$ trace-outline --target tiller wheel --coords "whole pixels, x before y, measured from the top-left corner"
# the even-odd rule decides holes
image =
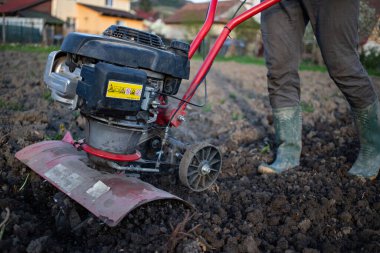
[[[190,146],[186,151],[180,163],[179,170],[179,177],[182,183],[194,191],[202,191],[210,187],[216,180],[221,170],[222,164],[222,157],[220,152],[215,146],[205,143],[201,143]]]

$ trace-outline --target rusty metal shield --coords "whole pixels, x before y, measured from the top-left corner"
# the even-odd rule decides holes
[[[78,151],[73,145],[64,141],[45,141],[28,146],[16,153],[16,158],[21,161],[61,191],[80,204],[108,225],[112,227],[117,225],[129,212],[139,206],[152,201],[166,199],[172,199],[186,202],[178,197],[157,188],[152,185],[142,181],[137,178],[127,177],[124,173],[118,174],[111,174],[102,172],[89,167],[86,153],[82,151]]]

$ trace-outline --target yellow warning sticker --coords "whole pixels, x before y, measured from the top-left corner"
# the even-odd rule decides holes
[[[128,83],[117,81],[110,80],[108,83],[107,91],[106,93],[106,97],[113,98],[123,99],[132,100],[140,100],[141,98],[142,93],[143,85],[137,84]]]

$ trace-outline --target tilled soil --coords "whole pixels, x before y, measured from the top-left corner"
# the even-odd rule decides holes
[[[73,230],[60,226],[56,219],[59,208],[52,198],[58,191],[14,158],[14,154],[25,146],[47,139],[58,139],[65,130],[69,130],[77,137],[83,136],[83,119],[75,112],[70,112],[49,98],[49,94],[42,81],[42,76],[47,54],[0,52],[0,170],[0,252],[163,252],[260,252],[380,252],[380,188],[379,179],[373,182],[349,176],[345,174],[355,160],[359,147],[358,139],[346,101],[326,73],[302,72],[303,142],[301,165],[295,169],[280,175],[257,175],[257,168],[261,161],[271,161],[274,155],[272,118],[266,88],[265,67],[227,62],[215,64],[207,79],[209,103],[201,109],[189,107],[187,121],[173,133],[179,138],[191,142],[207,141],[220,147],[224,155],[222,172],[216,184],[209,190],[199,193],[192,192],[181,185],[175,175],[146,177],[151,183],[181,197],[194,205],[195,209],[190,209],[176,202],[156,202],[134,210],[115,228],[110,228],[91,216],[77,204],[74,208],[84,223]],[[193,62],[192,75],[200,67],[200,62]],[[380,78],[373,78],[377,91],[380,86]],[[195,100],[202,103],[202,88]],[[182,91],[189,83],[183,82]]]

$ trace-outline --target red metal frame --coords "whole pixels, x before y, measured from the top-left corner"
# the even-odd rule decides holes
[[[170,126],[178,127],[182,121],[180,116],[185,116],[186,114],[185,110],[188,102],[191,100],[197,88],[209,71],[215,58],[219,52],[225,41],[233,29],[240,24],[250,18],[259,13],[280,2],[282,0],[266,0],[230,20],[224,28],[206,57],[191,84],[182,98],[185,102],[181,101],[175,109],[171,108],[166,110],[159,115],[159,123],[170,123]],[[191,44],[189,52],[189,58],[190,60],[209,31],[214,21],[215,13],[218,0],[211,0],[205,23]]]

